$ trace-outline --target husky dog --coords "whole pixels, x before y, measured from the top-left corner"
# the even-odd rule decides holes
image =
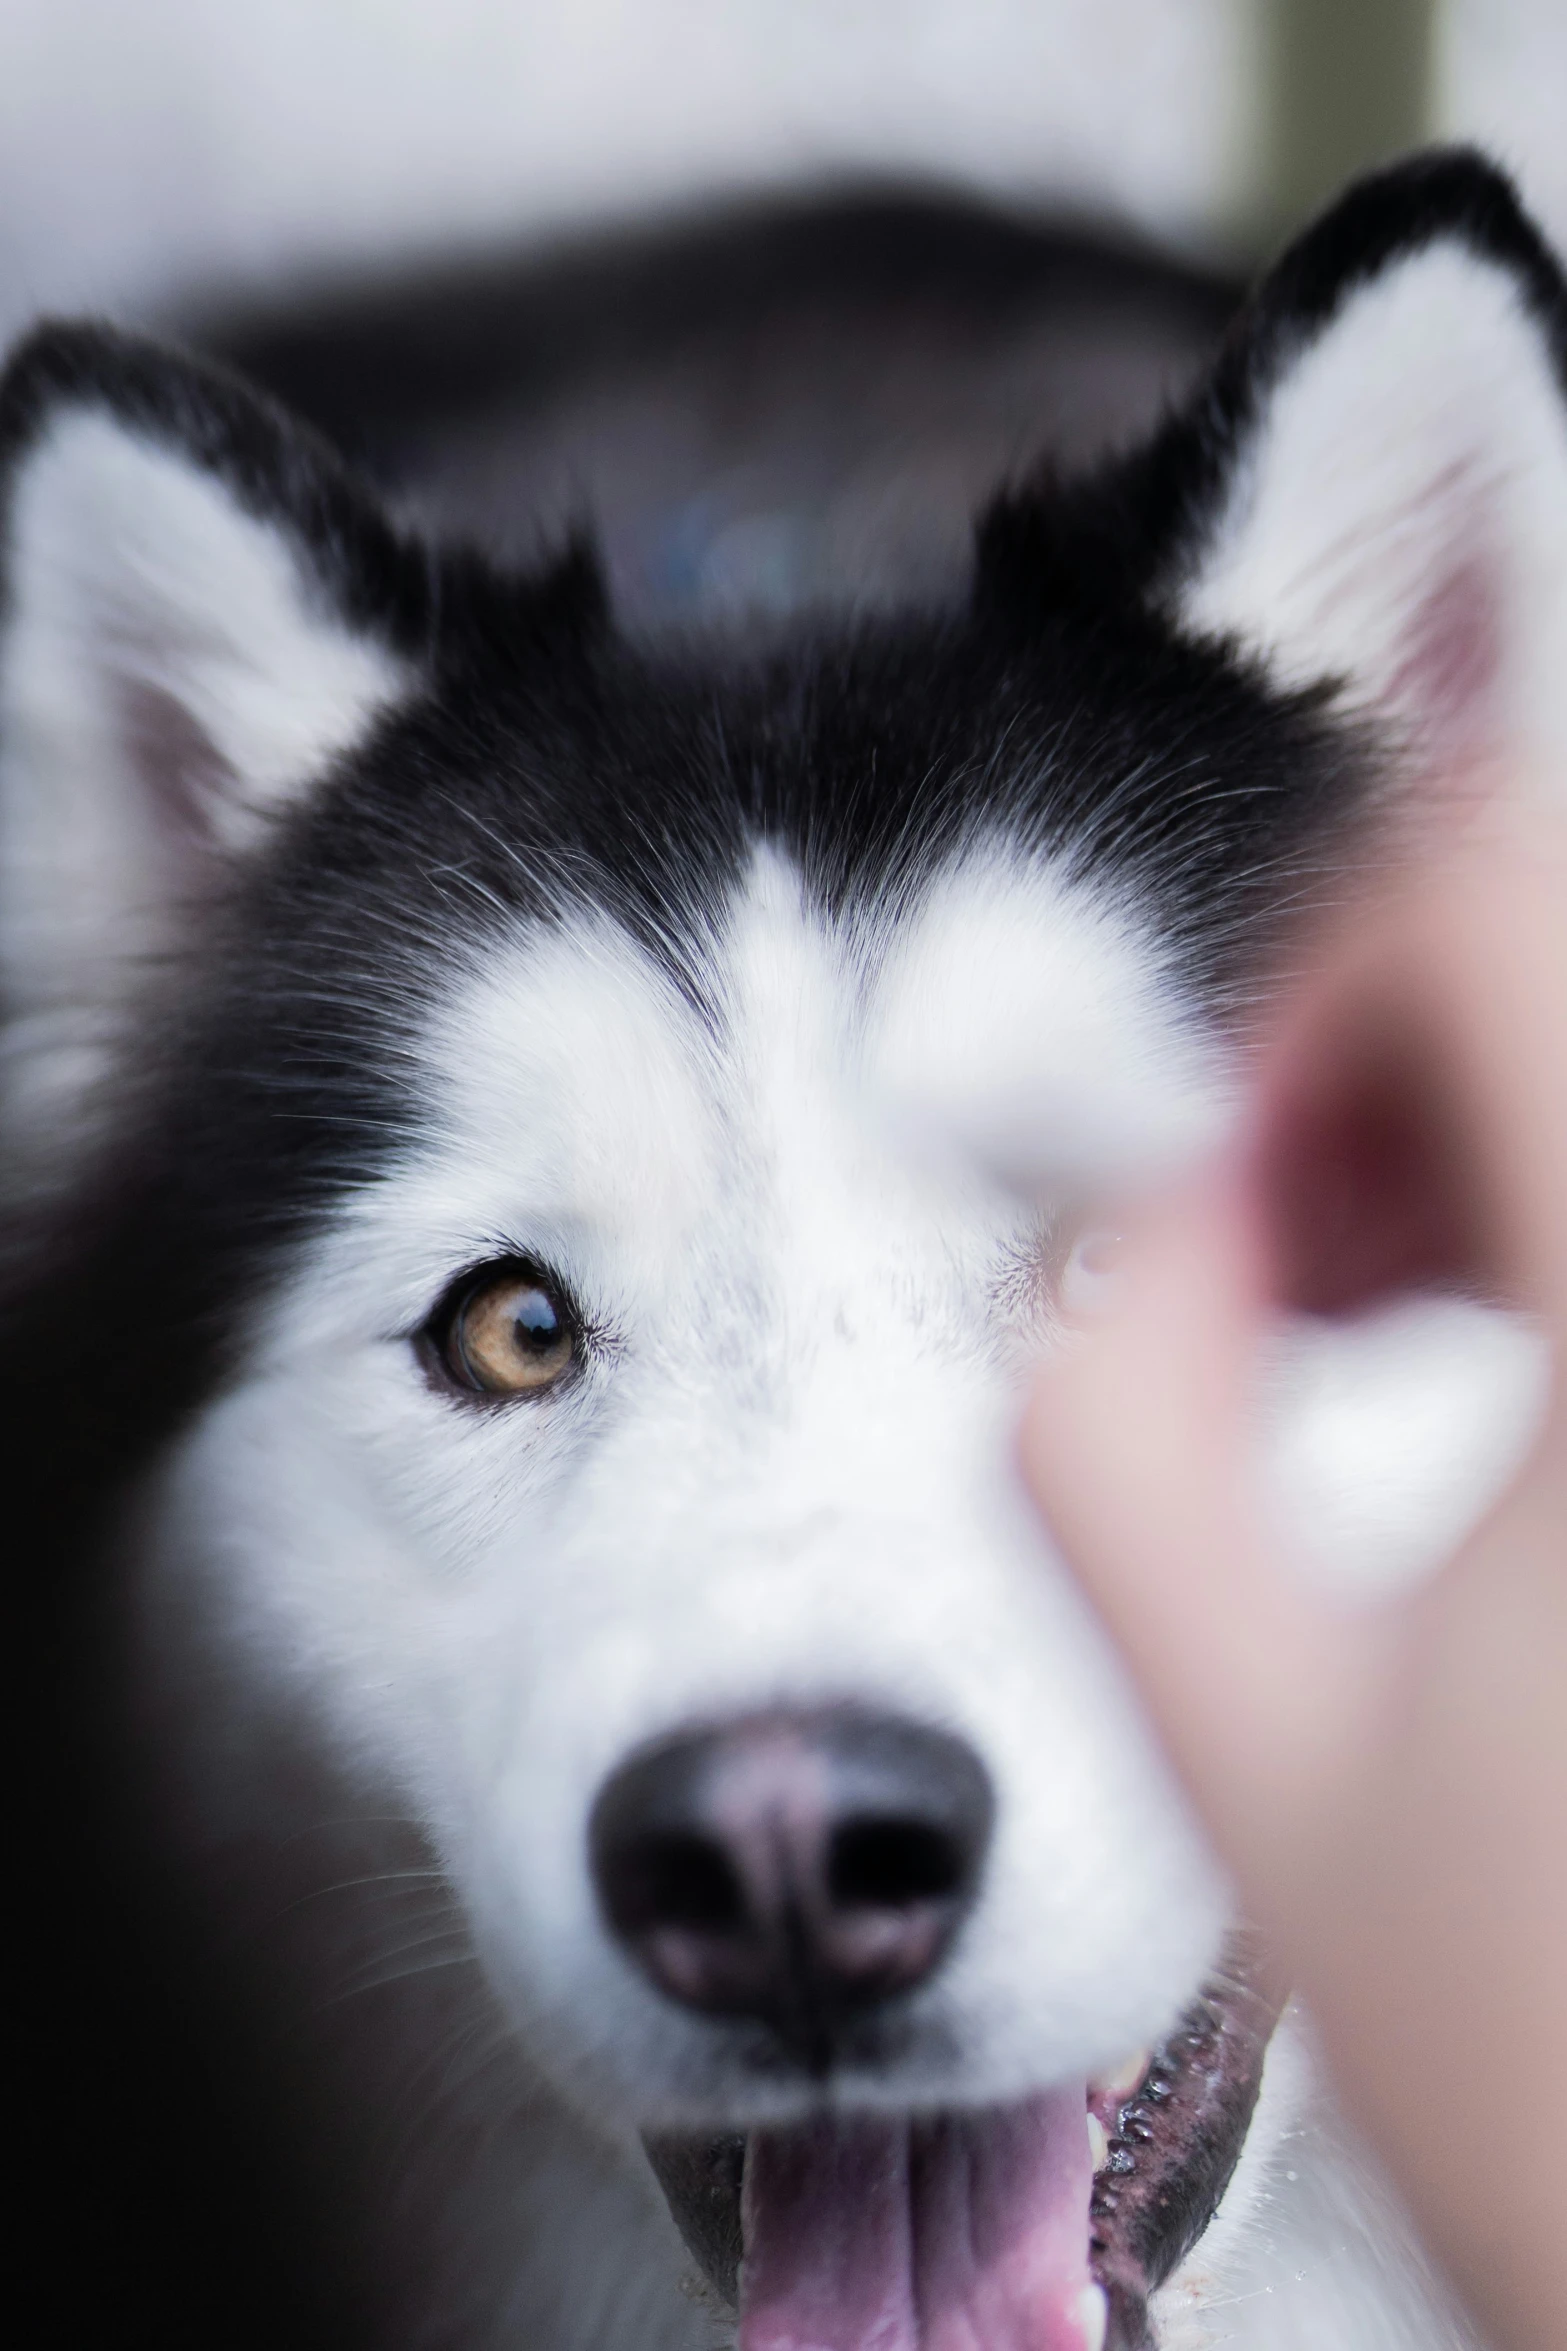
[[[1177,2351],[1427,2351],[1465,2339],[1315,2093],[1306,2041],[1170,1784],[1106,1644],[1012,1487],[1008,1439],[1027,1362],[1092,1305],[1105,1257],[1088,1205],[1105,1176],[1210,1133],[1243,1086],[1247,1016],[1287,952],[1290,922],[1403,832],[1464,816],[1489,775],[1567,767],[1567,304],[1557,266],[1493,169],[1457,152],[1418,160],[1359,186],[1261,284],[1194,395],[1126,457],[1002,494],[979,521],[971,580],[946,602],[737,643],[640,641],[618,626],[585,546],[525,571],[421,540],[269,401],[218,370],[96,326],[44,326],[14,357],[0,397],[5,506],[0,801],[13,1526],[18,1855],[36,1858],[37,2176],[80,2251],[49,2271],[62,2338],[655,2351]],[[1361,1591],[1416,1571],[1479,1503],[1529,1420],[1534,1358],[1483,1306],[1430,1299],[1363,1329],[1300,1335],[1271,1382],[1280,1518],[1309,1570]]]

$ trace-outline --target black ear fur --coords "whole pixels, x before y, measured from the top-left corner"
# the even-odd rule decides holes
[[[1029,626],[1039,615],[1062,610],[1160,603],[1178,587],[1200,552],[1229,481],[1273,390],[1295,356],[1328,326],[1352,294],[1400,259],[1447,240],[1509,272],[1540,332],[1567,397],[1567,285],[1557,259],[1521,205],[1510,178],[1476,149],[1453,147],[1431,151],[1361,180],[1292,244],[1266,274],[1232,323],[1208,376],[1144,446],[1067,483],[1040,476],[999,497],[979,520],[976,545],[975,607],[991,624]]]
[[[51,422],[67,409],[97,409],[148,440],[192,461],[225,485],[240,508],[256,520],[283,528],[344,623],[367,632],[407,660],[441,662],[444,622],[496,601],[489,567],[457,550],[440,554],[395,526],[375,492],[357,478],[326,440],[240,376],[163,343],[91,321],[44,321],[15,348],[0,379],[0,483],[11,484],[27,454]],[[607,621],[607,599],[595,548],[583,532],[521,586],[536,633],[555,643],[598,635]]]
[[[431,612],[426,565],[325,442],[234,375],[159,343],[91,322],[42,323],[15,349],[0,383],[0,477],[9,482],[46,427],[66,409],[97,409],[147,440],[192,461],[225,485],[240,508],[258,521],[283,526],[347,623],[374,633],[398,653],[416,656],[427,642]]]

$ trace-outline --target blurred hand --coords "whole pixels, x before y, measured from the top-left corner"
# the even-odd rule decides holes
[[[1313,2013],[1345,2104],[1391,2165],[1428,2240],[1484,2323],[1518,2351],[1567,2342],[1559,2269],[1559,2134],[1567,2124],[1567,1410],[1559,1386],[1534,1453],[1484,1527],[1436,1579],[1411,1597],[1358,1612],[1316,1597],[1270,1554],[1257,1492],[1253,1366],[1264,1334],[1284,1310],[1349,1313],[1415,1281],[1456,1281],[1535,1312],[1560,1354],[1567,1336],[1567,861],[1555,841],[1488,857],[1363,926],[1359,943],[1332,956],[1268,1055],[1256,1117],[1241,1148],[1133,1220],[1111,1310],[1036,1381],[1021,1441],[1026,1478],[1143,1691],[1152,1717],[1256,1920],[1272,1938]]]

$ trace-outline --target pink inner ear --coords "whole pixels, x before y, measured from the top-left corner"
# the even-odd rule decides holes
[[[219,883],[218,851],[234,846],[233,835],[244,829],[246,812],[240,803],[238,779],[186,706],[169,689],[136,675],[111,677],[115,709],[125,749],[143,791],[149,822],[156,827],[159,847],[169,863],[171,886],[184,898],[208,895]]]
[[[1388,683],[1388,700],[1399,719],[1413,730],[1413,747],[1423,781],[1458,784],[1502,746],[1503,725],[1496,703],[1502,656],[1502,632],[1496,569],[1473,544],[1448,564],[1416,610],[1402,659]]]

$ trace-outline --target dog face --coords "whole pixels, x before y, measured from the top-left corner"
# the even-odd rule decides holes
[[[55,1196],[109,1144],[115,1207],[72,1279],[126,1330],[156,1330],[167,1402],[126,1414],[100,1475],[150,1478],[156,1605],[193,1623],[264,1702],[307,1715],[350,1776],[414,1812],[434,1842],[515,2034],[560,2094],[615,2134],[750,2134],[748,2343],[798,2345],[821,2286],[800,2163],[872,2212],[894,2123],[930,2180],[966,2160],[1032,2184],[1032,2287],[995,2262],[937,2294],[943,2310],[1035,2308],[1042,2342],[1139,2338],[1142,2301],[1191,2238],[1188,2213],[1234,2160],[1261,2062],[1254,1987],[1229,1973],[1186,2039],[1221,2092],[1202,2118],[1172,2041],[1089,2240],[1085,2083],[1171,2033],[1219,1959],[1227,1903],[1101,1639],[1012,1487],[1007,1439],[1027,1361],[1091,1308],[1104,1257],[1092,1202],[1128,1170],[1201,1142],[1245,1086],[1237,1022],[1287,908],[1443,779],[1561,758],[1553,663],[1567,526],[1555,273],[1494,178],[1456,162],[1373,183],[1279,269],[1191,413],[1103,480],[1003,503],[985,525],[970,609],[718,660],[621,644],[580,558],[521,582],[405,542],[314,447],[244,393],[161,353],[91,332],[47,331],[14,362],[7,399],[9,601],[0,670],[7,975],[19,1192]],[[1420,1461],[1399,1464],[1398,1361],[1390,1433],[1358,1523],[1445,1531],[1504,1443],[1515,1397],[1499,1389],[1434,1510]],[[1323,1461],[1299,1412],[1284,1432],[1294,1511],[1353,1539],[1369,1406],[1362,1352],[1355,1462]],[[832,2322],[854,2345],[903,2290],[874,2262],[880,2315]],[[1137,2197],[1147,2180],[1186,2216],[1160,2239]]]
[[[595,1800],[629,1756],[692,1728],[841,1709],[941,1730],[980,1758],[995,1812],[974,1900],[945,1966],[890,2015],[871,2004],[832,2058],[841,2093],[902,2106],[997,2100],[1124,2057],[1170,2020],[1213,1955],[1222,1918],[1214,1887],[1097,1638],[1009,1489],[1007,1438],[1029,1342],[1089,1280],[1094,1238],[919,1163],[889,1107],[921,1042],[960,1060],[983,1052],[1025,960],[1065,1090],[1092,1106],[1143,1075],[1149,1127],[1190,1110],[1203,1053],[1120,923],[1033,880],[957,871],[888,934],[847,936],[808,903],[796,868],[762,852],[706,943],[699,1004],[618,927],[586,913],[492,949],[434,1010],[423,1038],[426,1131],[396,1169],[356,1193],[267,1310],[243,1379],[200,1427],[168,1513],[200,1560],[220,1541],[271,1624],[271,1649],[357,1660],[321,1680],[315,1702],[433,1821],[517,2027],[603,2120],[666,2127],[804,2113],[821,2084],[754,2015],[678,2003],[607,1927],[588,1836]],[[491,1291],[550,1319],[541,1385],[477,1392],[442,1361],[444,1300],[472,1293],[469,1348],[488,1346]]]

